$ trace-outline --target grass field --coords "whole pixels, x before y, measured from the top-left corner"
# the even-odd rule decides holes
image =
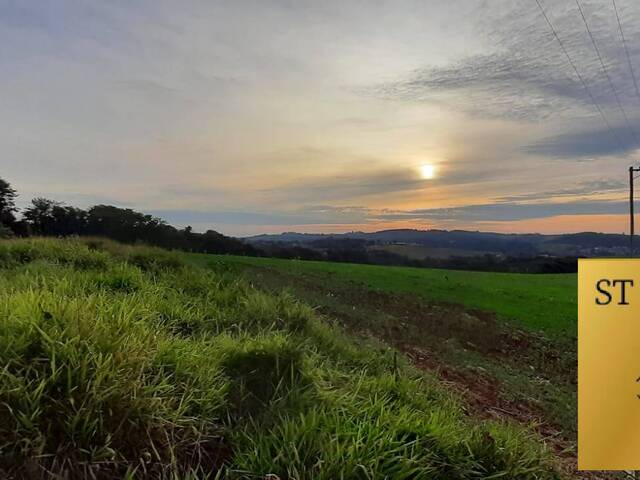
[[[576,304],[576,275],[538,275],[456,271],[243,257],[188,254],[188,259],[193,263],[218,271],[244,275],[247,281],[269,292],[288,292],[359,337],[375,339],[400,350],[418,368],[433,373],[456,387],[479,414],[512,418],[523,424],[535,423],[543,434],[557,442],[557,448],[575,453],[577,397]]]
[[[390,252],[399,255],[404,256],[410,259],[422,260],[426,258],[437,259],[447,259],[453,257],[466,257],[481,256],[487,253],[495,253],[482,251],[461,249],[442,247],[433,247],[421,245],[407,244],[386,244],[382,245],[374,245],[368,248],[374,250],[378,250]]]
[[[102,240],[69,240],[35,239],[0,241],[0,478],[264,478],[269,474],[282,479],[493,479],[554,479],[564,477],[554,450],[533,427],[507,418],[480,415],[460,392],[436,375],[396,356],[393,349],[379,341],[346,334],[346,329],[287,293],[267,292],[216,260],[210,269],[185,264],[181,255],[143,247],[129,247]]]
[[[577,335],[577,280],[575,274],[517,274],[380,266],[248,257],[222,256],[191,254],[189,258],[203,266],[215,260],[231,265],[266,267],[302,275],[314,275],[322,281],[331,283],[356,282],[369,288],[387,292],[415,295],[428,301],[457,303],[473,308],[494,312],[505,319],[514,320],[528,328],[556,335]]]

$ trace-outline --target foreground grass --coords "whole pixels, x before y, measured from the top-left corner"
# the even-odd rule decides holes
[[[495,314],[465,307],[455,303],[455,296],[444,303],[426,301],[418,295],[390,293],[364,284],[279,268],[240,263],[237,257],[217,257],[209,263],[211,268],[241,274],[254,285],[268,292],[288,292],[339,323],[352,334],[364,338],[375,338],[404,352],[417,367],[437,374],[456,385],[476,410],[483,414],[507,416],[524,424],[537,423],[540,431],[553,440],[556,447],[569,453],[575,452],[577,399],[577,355],[575,338],[570,335],[551,335],[523,328],[518,321],[500,321]],[[195,261],[202,263],[203,257],[195,257]]]
[[[505,319],[515,321],[528,328],[554,335],[577,335],[577,293],[576,274],[518,274],[384,266],[248,257],[189,254],[188,258],[194,263],[205,265],[217,260],[225,264],[274,268],[289,273],[321,277],[324,282],[337,285],[341,282],[354,282],[385,292],[415,295],[429,301],[458,303],[468,307],[496,313]]]
[[[283,478],[398,478],[463,479],[498,478],[543,479],[560,478],[551,454],[537,436],[526,428],[495,421],[481,421],[465,415],[462,401],[434,379],[420,374],[401,362],[397,366],[392,353],[375,345],[356,345],[339,330],[321,321],[312,310],[286,295],[271,295],[257,291],[236,277],[185,265],[177,255],[153,249],[123,246],[99,240],[69,241],[35,239],[0,242],[0,477],[9,478],[258,478],[271,473]]]

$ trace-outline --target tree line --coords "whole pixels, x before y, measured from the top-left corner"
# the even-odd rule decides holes
[[[162,219],[130,209],[107,205],[95,205],[86,210],[41,197],[34,198],[29,206],[19,211],[15,203],[18,193],[8,182],[0,177],[0,237],[20,236],[25,237],[33,235],[46,236],[102,236],[126,243],[140,242],[164,248],[206,253],[224,253],[244,255],[257,255],[256,249],[240,240],[223,235],[213,230],[208,230],[204,233],[193,232],[190,226],[183,229],[178,229],[168,224]]]
[[[325,239],[313,241],[304,246],[289,243],[267,242],[252,245],[212,230],[201,233],[193,232],[191,227],[177,229],[159,218],[130,209],[107,205],[95,205],[86,210],[41,197],[34,198],[29,206],[19,211],[15,204],[17,193],[8,182],[0,178],[0,238],[15,236],[24,237],[33,235],[62,237],[67,236],[99,236],[113,239],[123,243],[143,243],[165,248],[196,252],[276,257],[276,258],[437,268],[511,272],[548,273],[562,273],[577,271],[577,260],[573,258],[551,258],[527,255],[499,257],[489,254],[472,257],[455,257],[444,259],[427,258],[419,260],[383,250],[369,248],[374,242],[358,239]]]

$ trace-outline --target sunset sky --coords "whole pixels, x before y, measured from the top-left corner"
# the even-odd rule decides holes
[[[640,145],[640,97],[633,80],[611,0],[579,0],[611,81],[603,71],[575,0],[539,0],[586,85],[585,90],[534,0],[360,1],[55,1],[0,0],[0,174],[18,190],[20,207],[39,195],[82,207],[105,202],[157,214],[174,224],[238,235],[285,231],[336,232],[390,228],[455,228],[508,232],[626,231],[627,168],[637,162]],[[640,1],[616,0],[631,63],[640,80]]]

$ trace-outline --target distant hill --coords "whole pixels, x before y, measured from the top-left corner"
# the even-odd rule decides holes
[[[540,234],[507,234],[487,232],[456,230],[449,231],[441,230],[396,229],[368,233],[362,232],[353,232],[341,234],[311,234],[291,232],[269,235],[261,235],[245,238],[247,242],[255,245],[266,244],[289,244],[313,248],[314,244],[353,239],[364,241],[372,245],[407,245],[425,247],[432,249],[447,249],[451,256],[462,255],[469,251],[508,255],[532,256],[539,255],[562,256],[620,256],[629,254],[629,236],[621,234],[607,234],[591,232],[585,232],[573,234],[548,235]],[[429,257],[427,248],[424,255]]]

